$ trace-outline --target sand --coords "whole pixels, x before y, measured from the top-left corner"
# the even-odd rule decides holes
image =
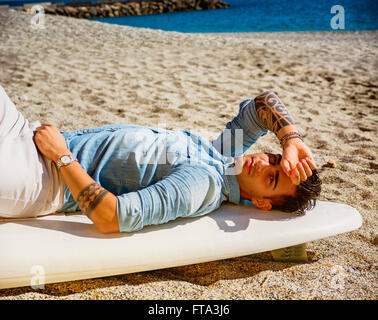
[[[58,16],[45,16],[45,29],[33,29],[30,24],[31,15],[13,10],[0,10],[0,83],[19,109],[30,121],[39,120],[43,123],[52,123],[64,131],[113,123],[133,123],[143,125],[164,125],[169,129],[191,129],[210,139],[214,139],[238,110],[238,104],[245,99],[252,98],[269,89],[277,93],[289,109],[312,151],[324,183],[321,199],[349,204],[358,209],[363,217],[363,226],[356,231],[308,243],[309,263],[302,264],[273,262],[269,252],[195,265],[88,280],[45,285],[44,291],[28,287],[0,290],[0,299],[378,299],[377,264],[377,188],[378,48],[378,31],[360,32],[299,32],[220,34],[187,34],[113,25]],[[259,140],[248,152],[281,152],[280,146],[272,133]],[[325,166],[332,159],[337,168]]]

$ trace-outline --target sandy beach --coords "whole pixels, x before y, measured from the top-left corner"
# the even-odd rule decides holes
[[[103,278],[46,285],[44,290],[35,290],[30,287],[0,290],[0,299],[369,299],[378,299],[377,246],[377,202],[378,160],[377,137],[378,102],[378,31],[342,32],[306,32],[191,34],[114,25],[59,16],[45,16],[45,29],[32,29],[28,13],[5,9],[0,12],[0,83],[21,112],[31,121],[39,120],[43,123],[52,123],[63,131],[115,123],[130,123],[152,126],[164,123],[168,129],[191,129],[212,140],[237,113],[239,103],[248,98],[253,98],[267,89],[275,91],[289,109],[313,154],[323,180],[322,200],[345,203],[356,208],[363,216],[363,226],[356,231],[308,243],[309,262],[304,264],[274,262],[269,252],[200,264]],[[270,133],[258,141],[248,152],[282,152],[274,134]],[[325,165],[333,159],[336,169]]]

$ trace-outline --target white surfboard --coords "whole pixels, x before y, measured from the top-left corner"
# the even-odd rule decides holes
[[[19,220],[1,220],[0,225],[0,288],[9,288],[23,286],[37,286],[43,284],[84,279],[151,270],[211,261],[241,256],[283,248],[354,230],[361,226],[362,219],[358,211],[348,205],[330,202],[318,201],[316,208],[302,216],[296,216],[276,211],[264,212],[253,207],[244,205],[223,204],[221,208],[208,215],[197,218],[182,218],[163,225],[147,227],[138,232],[106,235],[99,233],[89,219],[84,215],[78,214],[72,215],[51,215],[39,218]]]

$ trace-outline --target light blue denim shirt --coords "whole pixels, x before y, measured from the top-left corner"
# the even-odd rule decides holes
[[[117,197],[117,213],[120,232],[137,231],[148,225],[165,223],[180,217],[193,217],[207,214],[219,208],[224,200],[237,204],[240,202],[240,191],[238,182],[231,168],[235,167],[234,157],[241,157],[259,137],[267,133],[257,117],[254,100],[249,99],[240,103],[238,115],[228,123],[217,139],[211,142],[190,130],[167,130],[158,128],[124,124],[109,125],[97,128],[85,129],[62,133],[71,152],[75,155],[86,172],[99,184]],[[66,187],[63,206],[60,211],[73,211],[80,210],[72,196],[70,190]]]

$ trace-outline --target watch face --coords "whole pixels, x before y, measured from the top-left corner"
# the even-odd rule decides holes
[[[66,155],[61,157],[61,161],[63,164],[67,164],[70,163],[71,159],[70,156]]]

